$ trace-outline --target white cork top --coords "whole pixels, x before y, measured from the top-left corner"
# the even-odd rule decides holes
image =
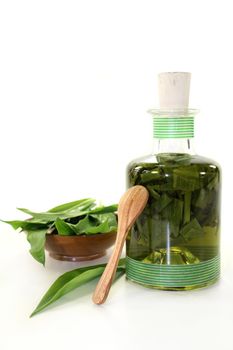
[[[165,109],[188,109],[189,105],[189,93],[190,87],[191,73],[183,72],[166,72],[158,74],[158,84],[159,96],[160,108]]]

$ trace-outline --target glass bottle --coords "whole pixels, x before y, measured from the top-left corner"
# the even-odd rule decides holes
[[[146,207],[129,232],[126,242],[126,277],[130,280],[145,286],[166,290],[188,290],[208,286],[218,280],[220,272],[220,259],[219,255],[220,235],[220,193],[221,189],[220,176],[220,167],[215,161],[195,154],[193,145],[194,129],[194,117],[198,110],[188,109],[184,102],[176,108],[152,110],[154,147],[152,154],[132,161],[127,168],[127,181],[128,187],[135,185],[143,185],[149,190],[149,199]],[[165,74],[189,74],[187,73],[161,73]]]

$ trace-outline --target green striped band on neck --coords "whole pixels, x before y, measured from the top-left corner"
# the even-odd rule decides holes
[[[165,117],[155,116],[153,118],[153,137],[157,139],[172,138],[193,138],[194,136],[194,116],[188,115],[190,116],[174,117],[169,117],[163,116]]]

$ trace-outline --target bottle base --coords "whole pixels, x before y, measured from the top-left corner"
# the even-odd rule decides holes
[[[133,259],[127,256],[126,259],[126,275],[127,279],[144,286],[164,290],[191,290],[206,287],[216,282],[220,276],[220,257],[218,255],[211,259],[197,263],[189,264],[172,265],[164,264],[149,263]]]
[[[159,290],[168,291],[191,291],[191,290],[207,288],[217,283],[220,279],[219,277],[205,283],[204,283],[197,285],[192,285],[180,287],[170,287],[166,286],[152,285],[141,283],[132,279],[127,276],[126,275],[126,280],[130,282],[131,283],[139,285],[147,288]]]

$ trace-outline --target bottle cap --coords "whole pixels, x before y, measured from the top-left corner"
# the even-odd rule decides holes
[[[189,93],[190,87],[191,73],[185,72],[167,72],[158,74],[158,80],[159,100],[161,109],[188,109],[189,103]]]

